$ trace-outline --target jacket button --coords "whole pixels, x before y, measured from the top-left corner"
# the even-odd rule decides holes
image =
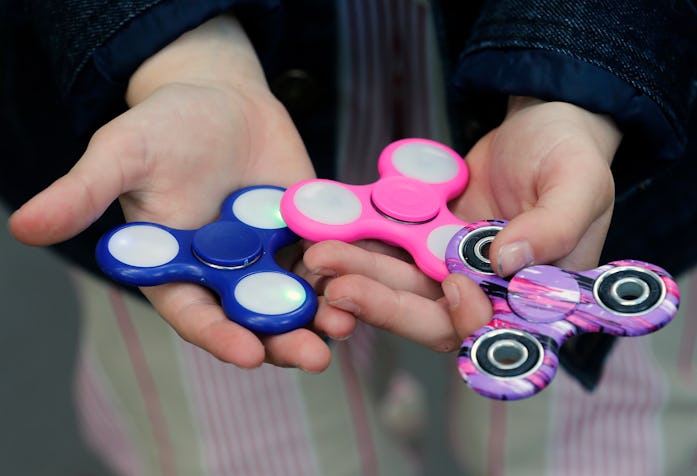
[[[319,95],[319,86],[315,78],[306,71],[299,69],[291,69],[282,73],[272,80],[270,86],[272,91],[279,101],[281,101],[290,112],[300,112],[308,110],[317,102]]]

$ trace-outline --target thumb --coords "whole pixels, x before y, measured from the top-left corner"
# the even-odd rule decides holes
[[[451,273],[444,280],[441,285],[446,299],[451,320],[456,333],[461,340],[465,339],[478,329],[488,323],[493,313],[491,302],[475,281],[459,273]]]
[[[101,216],[109,205],[123,192],[127,181],[122,166],[122,156],[134,153],[133,147],[124,147],[124,141],[98,132],[93,138],[84,154],[71,170],[27,202],[10,216],[9,223],[10,231],[18,240],[26,244],[36,246],[45,246],[64,241],[76,235],[88,227]]]
[[[528,265],[553,263],[566,269],[589,269],[597,264],[611,219],[614,197],[614,187],[611,174],[600,174],[589,177],[580,177],[570,171],[568,177],[562,177],[540,195],[534,206],[513,218],[497,235],[491,245],[490,256],[493,268],[500,276],[507,277]]]

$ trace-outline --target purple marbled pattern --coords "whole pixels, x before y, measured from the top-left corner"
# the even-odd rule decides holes
[[[465,274],[476,282],[489,295],[494,311],[494,317],[488,325],[481,328],[463,342],[458,356],[458,367],[462,376],[469,386],[482,395],[496,399],[511,400],[526,398],[544,389],[552,379],[558,366],[558,351],[564,341],[575,335],[588,332],[601,332],[618,336],[640,336],[656,331],[667,324],[676,314],[680,299],[678,286],[675,281],[664,269],[646,262],[631,260],[615,261],[588,271],[573,272],[546,265],[530,266],[507,280],[493,274],[475,270],[461,258],[462,243],[471,232],[486,227],[503,227],[507,222],[499,219],[468,224],[451,239],[446,252],[446,264],[450,272]],[[471,352],[477,341],[498,329],[509,329],[526,332],[531,338],[539,343],[544,354],[539,365],[522,375],[495,375],[483,369]],[[642,312],[615,312],[600,304],[594,292],[600,278],[605,279],[612,273],[620,270],[645,273],[657,278],[662,287],[658,304]],[[623,297],[631,302],[631,297]]]

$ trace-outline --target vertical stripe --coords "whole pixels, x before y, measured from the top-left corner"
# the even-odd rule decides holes
[[[373,108],[369,116],[370,120],[369,132],[363,152],[370,162],[375,164],[379,152],[393,136],[393,130],[394,126],[390,110],[396,91],[391,87],[392,73],[395,63],[399,62],[400,58],[393,55],[391,49],[391,44],[395,29],[394,17],[388,9],[384,0],[373,1],[369,0],[363,0],[365,9],[368,13],[364,20],[368,26],[366,36],[370,49],[364,52],[365,60],[359,67],[361,74],[368,76],[369,94]]]
[[[514,411],[509,412],[508,407],[516,402],[501,402],[481,396],[467,386],[457,374],[450,386],[452,396],[449,407],[449,441],[451,453],[462,474],[487,475],[500,475],[506,469],[504,459],[508,450],[507,444],[508,432],[519,429],[508,424],[508,420],[516,416]],[[519,461],[515,460],[511,463],[511,475],[523,474],[517,471]],[[525,438],[530,438],[524,432]]]
[[[190,365],[199,380],[192,383],[194,407],[198,413],[196,419],[199,423],[199,429],[203,443],[208,469],[211,475],[221,474],[226,467],[247,474],[253,474],[245,459],[233,460],[233,466],[226,466],[230,459],[227,453],[227,444],[237,440],[237,445],[244,447],[248,442],[248,438],[236,439],[234,434],[228,435],[225,426],[219,428],[218,423],[226,421],[229,417],[227,407],[218,403],[218,394],[216,390],[217,380],[216,376],[209,373],[207,368],[202,361],[203,353],[183,353],[183,365]],[[240,466],[234,466],[236,462]]]
[[[143,356],[141,362],[150,374],[159,398],[161,412],[172,448],[174,464],[179,474],[189,474],[199,468],[202,460],[202,452],[195,423],[191,417],[191,401],[187,387],[182,384],[180,360],[177,343],[181,338],[158,316],[147,302],[122,291],[119,291],[128,313],[133,330],[138,337]],[[118,349],[124,354],[123,360],[127,365],[132,360],[127,355],[128,348],[124,339],[118,339],[119,348],[114,348],[113,344],[101,346],[99,352],[109,360],[109,377],[123,387],[123,382],[127,380],[132,392],[138,392],[138,378],[131,368],[127,374],[122,370],[112,368],[112,353]],[[142,399],[137,406],[133,416],[142,422],[140,432],[146,432],[153,437],[148,440],[148,450],[146,454],[152,465],[157,464],[154,437],[155,431],[148,426],[147,407]],[[112,325],[117,326],[117,320],[113,318]],[[106,302],[101,308],[107,307]],[[108,301],[108,295],[103,298]],[[155,472],[154,467],[150,472]]]
[[[146,404],[143,398],[142,390],[134,373],[133,361],[128,354],[128,349],[111,307],[110,296],[111,288],[98,279],[83,271],[75,270],[72,275],[77,286],[83,320],[81,346],[86,359],[92,362],[90,367],[99,378],[92,381],[100,386],[101,393],[107,397],[105,401],[110,404],[115,423],[124,429],[134,452],[131,456],[137,462],[140,472],[135,474],[160,474],[162,469],[157,452],[158,446],[151,427]],[[96,448],[105,461],[110,463],[118,459],[119,455],[111,453],[116,449],[100,447]],[[110,428],[100,427],[96,431],[111,431]]]
[[[491,421],[488,446],[488,476],[503,476],[505,468],[504,466],[505,456],[506,430],[506,406],[509,402],[496,401],[492,401],[490,408]]]
[[[389,9],[384,15],[397,21],[387,23],[391,28],[387,31],[388,35],[383,51],[386,58],[385,64],[389,64],[388,74],[382,85],[385,96],[389,101],[386,106],[391,120],[390,140],[405,137],[408,133],[405,121],[411,120],[405,107],[406,82],[405,71],[408,63],[407,56],[410,52],[405,50],[403,43],[409,41],[404,34],[406,23],[405,8],[410,2],[387,0],[381,4],[388,3]]]
[[[103,281],[83,271],[73,269],[71,275],[79,292],[82,323],[81,353],[95,376],[93,381],[111,408],[109,418],[125,432],[133,452],[130,457],[139,468],[138,474],[158,474],[168,469],[162,467],[160,451],[161,442],[157,437],[151,420],[158,421],[158,416],[152,417],[152,402],[145,401],[153,395],[157,397],[159,420],[166,432],[172,466],[185,475],[198,466],[198,442],[190,416],[190,403],[186,397],[186,390],[181,384],[174,343],[179,338],[157,315],[149,304],[142,300],[104,285]],[[109,463],[123,459],[116,447],[100,446],[94,450]],[[115,316],[110,293],[119,292],[128,322],[124,322]],[[121,325],[131,326],[131,332],[137,336],[136,353],[140,353],[140,358],[129,354],[133,349],[133,341],[126,342],[125,336],[130,332]],[[111,432],[104,422],[85,421],[85,425],[103,425],[92,429],[99,433]],[[154,391],[147,395],[142,384],[144,376],[142,372],[148,373]],[[90,397],[77,394],[81,406],[88,406]],[[154,373],[148,369],[158,369]]]
[[[309,456],[312,452],[303,415],[302,406],[294,380],[294,370],[278,368],[266,365],[252,371],[240,369],[219,361],[204,351],[185,342],[181,342],[184,352],[185,377],[194,390],[192,394],[208,463],[212,474],[236,474],[268,476],[292,474],[310,475],[315,474],[315,464]]]
[[[697,268],[680,277],[678,283],[681,293],[681,300],[679,312],[671,324],[656,334],[650,336],[651,348],[669,380],[669,400],[661,415],[660,423],[664,438],[664,453],[663,462],[669,475],[697,474],[697,378],[695,366],[697,359],[693,346],[693,336],[697,314],[696,284]]]
[[[460,416],[461,412],[460,408],[465,404],[465,400],[462,391],[465,384],[460,378],[455,378],[448,382],[447,390],[447,399],[448,409],[447,414],[451,416],[447,423],[448,439],[450,446],[450,450],[459,467],[463,471],[473,467],[474,463],[468,458],[468,453],[466,450],[469,444],[461,437],[460,424],[463,420]]]
[[[373,364],[376,354],[375,346],[377,345],[378,337],[376,329],[366,324],[359,322],[350,340],[351,346],[351,350],[350,354],[354,365],[359,373],[367,379],[369,379],[374,368]]]
[[[679,373],[686,381],[695,382],[695,370],[693,366],[695,358],[695,344],[697,341],[697,310],[697,306],[693,300],[686,303],[684,301],[681,306],[685,309],[683,318],[684,322],[678,347],[678,360],[677,365]],[[684,282],[686,285],[682,293],[691,297],[697,296],[697,273],[693,272],[689,276]]]
[[[687,295],[691,299],[685,304],[686,311],[682,316],[683,325],[680,339],[677,365],[679,374],[689,386],[692,391],[693,400],[697,394],[697,377],[694,366],[697,355],[695,351],[695,344],[697,341],[697,271],[693,270],[686,279],[686,285],[683,289],[683,296]],[[690,463],[690,469],[692,469],[692,473],[697,473],[697,442],[693,441],[692,446],[692,457]],[[697,436],[697,431],[692,433]],[[697,426],[697,420],[694,425]]]
[[[427,27],[428,13],[427,6],[421,2],[412,2],[410,12],[408,29],[403,36],[410,41],[409,48],[413,53],[413,60],[409,62],[409,88],[406,100],[409,102],[411,110],[408,116],[411,122],[409,134],[415,136],[433,138],[434,127],[431,110],[431,97],[433,96],[432,77],[434,73],[431,69],[428,59],[427,49],[429,45],[427,38]]]
[[[442,98],[442,85],[437,85],[435,79],[441,80],[437,54],[428,54],[428,47],[437,53],[437,44],[429,37],[433,34],[428,2],[395,0],[358,0],[354,2],[340,2],[339,19],[346,25],[341,30],[340,41],[341,51],[340,74],[341,82],[339,147],[338,147],[340,179],[350,183],[365,183],[376,178],[376,162],[381,150],[391,141],[406,137],[432,137],[436,124],[446,127],[444,105],[436,106],[431,97]],[[450,135],[443,131],[438,134],[444,138]]]
[[[100,378],[101,372],[94,370],[96,360],[87,354],[91,351],[83,347],[79,353],[76,366],[75,393],[77,404],[79,422],[85,441],[96,453],[102,455],[107,459],[107,463],[121,475],[134,475],[144,474],[138,463],[137,452],[133,447],[127,431],[124,427],[121,417],[124,412],[116,409],[116,403],[109,395],[115,395],[108,391],[109,385],[105,380]]]
[[[697,474],[697,379],[695,373],[695,364],[697,357],[692,346],[697,306],[695,281],[697,270],[692,270],[678,279],[681,295],[681,300],[679,312],[671,324],[657,333],[646,337],[651,345],[651,349],[669,382],[669,398],[665,407],[661,413],[659,422],[664,438],[664,448],[662,461],[669,475]]]
[[[606,474],[634,476],[659,474],[662,448],[661,439],[657,418],[665,403],[665,384],[650,355],[645,340],[627,338],[620,340],[607,362],[603,379],[596,391],[589,394],[583,391],[578,384],[560,372],[555,379],[554,385],[558,386],[559,395],[554,402],[556,419],[554,423],[551,452],[553,456],[551,474],[569,475]]]
[[[361,463],[357,440],[353,431],[353,417],[350,407],[346,381],[343,375],[340,361],[342,356],[337,349],[339,345],[333,346],[333,359],[328,369],[321,374],[317,375],[299,372],[296,381],[296,387],[302,401],[301,416],[307,416],[305,421],[315,452],[309,456],[314,457],[313,464],[316,469],[312,474],[328,474],[352,476],[360,474]]]
[[[355,160],[361,159],[360,150],[354,150],[351,145],[366,144],[366,132],[369,128],[369,122],[370,114],[367,114],[366,105],[374,104],[370,96],[370,88],[368,82],[369,78],[361,73],[365,72],[359,67],[363,60],[363,55],[372,50],[373,46],[367,41],[365,31],[366,27],[363,1],[354,1],[350,17],[352,21],[351,30],[352,35],[350,44],[351,58],[354,60],[350,66],[350,71],[352,79],[351,84],[356,86],[355,93],[349,97],[353,97],[349,127],[350,138],[348,144],[348,167],[352,167]]]
[[[364,400],[358,376],[352,364],[352,362],[347,345],[337,345],[338,349],[342,372],[346,385],[350,410],[353,417],[352,420],[362,464],[362,470],[361,474],[364,476],[377,476],[378,472],[377,461],[372,434]]]
[[[161,470],[164,475],[173,475],[177,474],[173,450],[162,411],[159,395],[145,358],[145,355],[125,304],[122,296],[118,290],[111,288],[109,296],[116,320],[127,347],[129,356],[146,406],[147,416],[151,424],[156,444],[156,449]]]

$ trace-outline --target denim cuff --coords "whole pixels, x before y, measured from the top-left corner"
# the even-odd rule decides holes
[[[454,91],[464,100],[475,94],[488,93],[500,95],[512,95],[531,96],[550,101],[562,101],[571,103],[590,111],[611,116],[623,132],[626,141],[642,142],[647,155],[660,159],[674,159],[681,156],[685,146],[685,139],[673,129],[669,120],[657,104],[632,86],[611,73],[597,66],[554,51],[530,49],[497,50],[491,49],[465,56],[458,65],[453,78]]]
[[[124,96],[130,76],[143,62],[184,33],[193,29],[210,19],[224,12],[233,11],[244,21],[256,46],[260,44],[263,50],[263,39],[273,37],[270,33],[258,34],[259,18],[263,18],[278,7],[278,0],[269,0],[258,2],[250,0],[221,0],[201,2],[190,2],[179,0],[165,0],[154,4],[139,15],[127,21],[105,42],[94,49],[77,76],[70,90],[69,101],[74,114],[73,125],[77,133],[83,134],[94,128],[94,125],[114,116],[125,109]]]

